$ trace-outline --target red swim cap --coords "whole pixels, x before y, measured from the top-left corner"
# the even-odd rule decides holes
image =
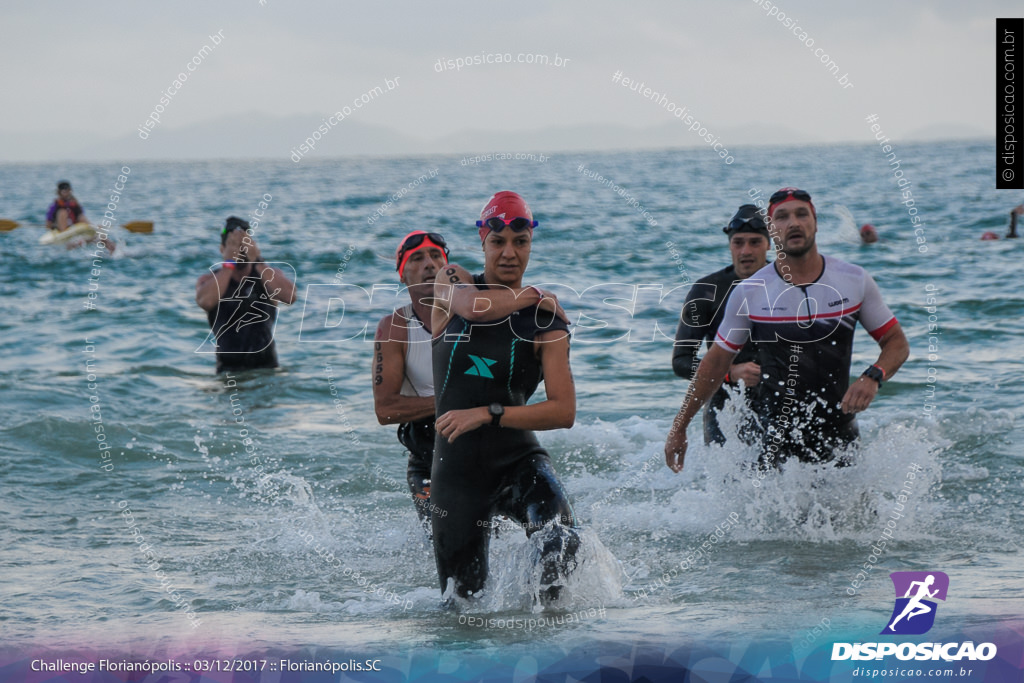
[[[999,236],[995,232],[987,231],[982,234],[980,239],[985,241],[990,240],[999,240]]]
[[[532,212],[524,199],[517,193],[510,191],[500,191],[493,195],[481,211],[480,221],[486,222],[490,218],[498,217],[507,221],[516,218],[526,218],[532,221],[533,217]],[[479,228],[479,236],[483,242],[490,229],[485,226]]]
[[[400,242],[396,250],[396,268],[401,279],[404,273],[404,267],[413,253],[421,249],[435,247],[442,251],[445,263],[448,263],[448,249],[445,241],[440,235],[420,230],[416,230],[405,236]]]
[[[768,213],[769,218],[773,217],[774,213],[778,206],[789,201],[797,200],[807,202],[810,206],[813,215],[816,221],[816,211],[810,196],[808,192],[792,187],[786,187],[777,191],[770,196]]]

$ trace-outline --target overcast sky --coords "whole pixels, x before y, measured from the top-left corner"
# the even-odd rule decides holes
[[[77,131],[103,137],[123,136],[142,125],[165,91],[215,32],[223,31],[224,41],[209,53],[166,106],[159,125],[169,129],[253,111],[276,116],[303,114],[331,115],[386,79],[399,77],[399,87],[354,113],[351,119],[387,126],[408,135],[427,140],[470,129],[525,130],[557,125],[608,124],[647,127],[672,121],[670,113],[610,80],[615,70],[664,92],[714,130],[762,124],[788,127],[825,141],[865,140],[864,115],[875,112],[887,133],[896,137],[936,125],[994,135],[994,18],[1021,14],[1021,2],[873,1],[844,4],[815,1],[782,0],[779,5],[836,64],[854,86],[844,89],[794,33],[755,0],[613,2],[609,0],[488,2],[296,2],[288,0],[152,3],[60,1],[5,3],[0,31],[0,88],[5,100],[0,126],[2,133],[49,133]],[[437,72],[437,60],[522,51],[570,60],[564,67],[495,63]]]

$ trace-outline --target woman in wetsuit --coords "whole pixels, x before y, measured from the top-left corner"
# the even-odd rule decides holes
[[[531,251],[535,222],[525,201],[514,192],[498,192],[485,206],[478,223],[485,259],[484,274],[472,277],[463,268],[449,264],[435,283],[435,303],[432,315],[436,429],[437,435],[432,469],[433,541],[442,591],[468,597],[482,590],[488,574],[487,557],[492,517],[504,515],[523,526],[528,536],[540,535],[540,598],[557,600],[566,575],[574,568],[579,541],[574,513],[548,457],[532,430],[569,428],[575,420],[575,391],[569,363],[569,333],[565,316],[551,294],[521,284]],[[546,401],[526,405],[542,378],[545,382]]]

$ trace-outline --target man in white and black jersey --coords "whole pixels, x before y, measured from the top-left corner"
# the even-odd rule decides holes
[[[665,447],[666,464],[674,471],[682,471],[687,446],[686,429],[695,415],[720,386],[735,354],[749,341],[757,342],[762,378],[754,405],[765,427],[761,465],[775,466],[792,456],[811,463],[833,460],[836,448],[850,444],[858,435],[855,414],[868,408],[882,384],[896,372],[909,355],[909,345],[895,317],[883,301],[876,283],[861,267],[819,254],[815,241],[817,229],[816,213],[809,193],[793,188],[784,188],[771,196],[769,208],[773,236],[779,248],[777,259],[735,287],[730,297],[713,346],[705,355],[669,433]],[[877,360],[850,384],[850,368],[855,324],[859,321],[882,348]]]
[[[428,302],[433,298],[434,281],[437,274],[448,262],[449,251],[442,235],[415,230],[402,239],[396,251],[396,266],[401,282],[407,286],[411,303],[382,318],[375,333],[373,368],[373,393],[376,416],[381,425],[398,424],[398,439],[409,451],[407,479],[418,513],[429,535],[430,523],[430,481],[435,439],[435,405],[431,348],[431,308]]]

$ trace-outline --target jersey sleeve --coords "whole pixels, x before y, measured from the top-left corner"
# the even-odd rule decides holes
[[[50,206],[47,211],[46,216],[46,222],[54,222],[58,208],[57,202],[53,202]]]
[[[748,284],[748,280],[736,285],[730,294],[726,305],[723,317],[715,337],[715,343],[723,349],[733,354],[738,353],[749,340],[752,327],[752,322],[749,316],[749,305],[747,301],[747,296],[754,289]]]
[[[880,290],[871,276],[865,272],[864,293],[860,313],[860,322],[873,338],[877,341],[897,323],[897,319],[883,301]]]

